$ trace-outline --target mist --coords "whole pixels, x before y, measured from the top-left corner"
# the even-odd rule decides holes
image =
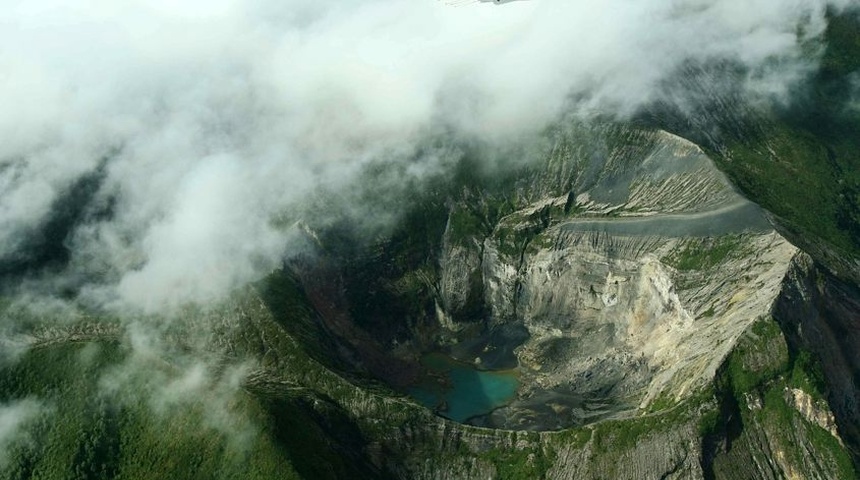
[[[356,192],[376,188],[394,196],[408,194],[397,189],[447,168],[456,152],[421,154],[416,146],[440,127],[496,145],[528,138],[564,113],[625,118],[661,96],[661,87],[686,61],[730,60],[746,69],[745,89],[750,96],[778,99],[816,67],[816,55],[800,47],[817,41],[826,26],[826,8],[843,8],[857,2],[812,0],[654,0],[526,1],[501,5],[477,4],[455,7],[434,0],[324,0],[171,2],[163,1],[57,1],[10,1],[0,13],[0,136],[0,260],[26,273],[6,279],[6,293],[53,296],[72,287],[80,301],[120,311],[160,313],[188,303],[207,304],[278,267],[295,247],[290,222],[298,220],[308,199],[323,192]],[[69,258],[44,271],[28,267],[38,255],[31,246],[51,243]],[[361,171],[379,160],[398,166],[381,186],[361,183]],[[379,226],[396,219],[398,212],[377,212],[375,204],[352,204],[353,214]],[[76,201],[82,205],[62,223],[55,221],[58,211]]]
[[[140,399],[158,417],[202,406],[204,426],[227,436],[240,451],[259,430],[234,412],[246,378],[263,370],[257,360],[221,355],[218,334],[247,319],[229,299],[230,293],[268,274],[305,248],[304,222],[311,215],[318,225],[344,217],[374,233],[396,224],[401,206],[428,179],[444,176],[459,159],[458,137],[502,150],[532,142],[545,127],[565,116],[627,119],[654,102],[683,102],[685,96],[672,91],[673,79],[690,63],[730,63],[742,72],[742,93],[751,101],[783,102],[793,88],[816,70],[828,10],[859,5],[853,0],[531,0],[499,5],[481,3],[453,6],[434,0],[223,0],[170,2],[166,0],[6,0],[0,16],[0,268],[0,367],[15,362],[35,345],[48,345],[102,313],[111,326],[97,331],[129,344],[122,360],[99,373],[97,389],[113,401],[133,406]],[[28,424],[52,411],[41,398],[0,403],[0,468],[10,448],[28,439]],[[208,306],[228,313],[190,315]],[[860,109],[860,79],[851,105]]]
[[[13,445],[28,441],[29,437],[26,429],[29,423],[33,421],[40,415],[46,412],[47,408],[39,402],[33,399],[26,399],[5,403],[0,403],[0,467],[5,467],[8,461],[7,452]]]

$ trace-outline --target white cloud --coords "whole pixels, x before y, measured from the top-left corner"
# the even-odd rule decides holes
[[[27,438],[26,429],[27,424],[38,417],[44,410],[43,405],[37,401],[32,399],[26,399],[0,404],[0,467],[5,466],[9,460],[8,455],[8,449],[15,443]]]
[[[158,332],[152,325],[134,324],[130,330],[131,353],[123,361],[103,370],[99,378],[99,393],[115,403],[137,405],[141,401],[162,420],[181,418],[199,418],[186,415],[196,411],[203,426],[219,431],[229,439],[232,447],[243,449],[247,447],[257,428],[248,417],[237,411],[237,406],[243,393],[242,384],[254,365],[250,363],[225,363],[223,357],[205,353],[204,340],[197,337],[198,344],[189,344],[193,349],[184,351],[170,348],[163,338],[163,332]],[[189,338],[195,337],[195,333],[190,331]]]
[[[535,131],[555,117],[574,93],[587,100],[579,108],[626,115],[658,95],[656,86],[688,59],[728,58],[751,68],[750,91],[777,95],[810,66],[799,53],[797,33],[800,23],[809,38],[822,33],[826,5],[841,7],[857,2],[813,0],[653,0],[530,1],[454,8],[433,0],[273,0],[197,2],[27,0],[7,2],[0,15],[0,145],[0,258],[17,250],[74,180],[95,167],[107,152],[120,151],[110,162],[98,198],[114,198],[114,217],[80,226],[72,239],[76,268],[102,274],[108,286],[93,287],[93,294],[152,311],[189,301],[208,301],[272,268],[289,247],[271,221],[273,215],[294,207],[322,186],[350,189],[361,165],[381,154],[406,156],[419,134],[438,121],[492,141]]]

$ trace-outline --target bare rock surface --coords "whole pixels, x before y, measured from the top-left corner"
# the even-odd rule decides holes
[[[474,283],[474,270],[480,266],[483,300],[491,315],[486,321],[492,327],[516,325],[527,329],[529,338],[515,348],[523,382],[515,402],[491,415],[488,424],[510,428],[560,428],[646,409],[656,398],[667,397],[679,401],[711,380],[738,337],[757,318],[768,315],[796,249],[772,229],[759,208],[736,193],[726,179],[696,145],[664,132],[616,131],[605,134],[624,137],[627,147],[605,154],[599,170],[563,138],[553,150],[545,171],[535,175],[519,191],[530,203],[500,219],[493,232],[478,241],[445,241],[442,259],[440,285],[442,304],[451,307],[439,313],[447,329],[479,320],[456,315]],[[566,174],[571,193],[559,196],[553,186]]]

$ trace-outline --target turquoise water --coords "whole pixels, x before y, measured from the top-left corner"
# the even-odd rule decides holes
[[[471,417],[486,414],[512,400],[518,386],[518,379],[513,371],[481,371],[466,363],[459,362],[441,354],[430,354],[421,359],[429,374],[427,378],[409,391],[410,395],[424,405],[455,421],[464,422]]]

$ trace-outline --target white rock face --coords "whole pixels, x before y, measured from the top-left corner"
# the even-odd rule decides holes
[[[521,368],[522,388],[508,415],[521,406],[549,405],[574,421],[644,408],[659,397],[680,400],[712,379],[717,369],[748,325],[770,312],[796,248],[772,230],[756,206],[741,198],[698,147],[667,133],[625,132],[642,148],[608,154],[597,172],[568,145],[557,146],[545,174],[536,176],[520,193],[529,204],[504,218],[480,246],[446,243],[441,290],[448,306],[464,301],[459,291],[476,265],[480,265],[484,301],[490,313],[489,326],[522,325],[530,336],[515,352]],[[570,175],[574,195],[560,195],[551,186],[560,181],[556,175]],[[583,402],[582,408],[563,409],[548,399],[560,397]],[[525,245],[511,242],[511,232],[521,232]],[[535,220],[543,211],[552,221]]]
[[[830,433],[842,444],[842,440],[838,432],[834,416],[827,403],[823,400],[816,401],[809,394],[802,390],[797,388],[792,388],[785,391],[786,400],[789,404],[794,406],[808,422],[817,425]]]
[[[581,382],[587,395],[589,387],[606,388],[600,381],[607,366],[612,366],[625,373],[611,387],[622,397],[634,400],[643,408],[660,394],[679,399],[712,378],[717,368],[742,333],[753,321],[769,312],[795,248],[773,232],[740,237],[740,246],[750,254],[729,259],[706,272],[683,272],[663,263],[659,258],[682,246],[686,239],[646,237],[623,238],[591,233],[559,235],[560,246],[526,255],[519,271],[500,257],[495,249],[487,248],[483,263],[486,281],[487,301],[492,307],[493,317],[499,321],[523,322],[532,337],[517,351],[521,365],[534,375],[533,382],[545,389],[560,386],[575,386],[582,379],[595,379]],[[568,340],[563,358],[542,355],[549,342],[559,343],[560,338]],[[677,284],[695,284],[694,288],[678,290]],[[636,255],[645,245],[649,253]]]
[[[462,326],[454,322],[451,316],[444,312],[456,312],[464,308],[470,299],[470,293],[472,293],[472,274],[479,270],[481,259],[474,248],[466,248],[462,246],[453,246],[443,252],[440,287],[441,285],[441,295],[444,305],[444,311],[438,311],[437,315],[445,329],[456,332],[460,330]]]

